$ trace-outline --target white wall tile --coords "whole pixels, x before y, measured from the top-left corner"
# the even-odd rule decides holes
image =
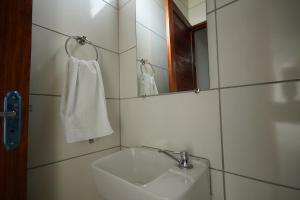
[[[188,0],[188,8],[192,8],[200,4],[205,3],[206,3],[206,0]]]
[[[61,32],[68,35],[84,35],[96,44],[100,46],[116,52],[118,51],[118,11],[110,5],[101,0],[92,0],[88,1],[82,0],[33,0],[33,23]]]
[[[281,184],[300,188],[300,144],[300,136],[299,132],[300,128],[300,117],[299,113],[300,103],[300,82],[289,82],[279,84],[245,87],[230,89],[225,89],[221,90],[222,108],[223,134],[224,141],[225,169],[228,171],[264,180]]]
[[[206,4],[204,3],[202,3],[194,7],[189,9],[189,19],[188,19],[190,23],[192,26],[202,22],[206,21]]]
[[[222,172],[215,170],[211,170],[211,176],[212,192],[212,200],[224,200],[224,193],[223,180],[223,176]]]
[[[208,40],[209,64],[210,84],[210,88],[218,88],[218,72],[217,53],[217,49],[216,34],[215,17],[215,13],[209,13],[211,14],[207,15],[207,28]]]
[[[167,69],[168,67],[168,58],[167,41],[151,31],[144,27],[138,23],[137,24],[137,58],[140,59],[147,59],[153,64],[157,66],[163,67]]]
[[[207,7],[207,12],[210,12],[214,10],[215,8],[215,0],[208,0],[206,1]]]
[[[80,157],[65,161],[39,168],[28,170],[28,199],[33,200],[81,200],[85,199],[90,200],[103,200],[98,195],[92,172],[90,165],[93,161],[101,158],[115,152],[119,151],[119,148],[115,148],[113,149],[107,150],[97,153],[91,154],[86,156]]]
[[[299,24],[300,14],[299,9],[300,5],[300,1],[294,1],[270,0],[254,0],[250,1],[242,0],[236,2],[217,11],[218,31],[220,71],[221,86],[227,86],[247,84],[262,82],[278,81],[283,80],[300,78],[300,61],[299,57],[300,47],[300,28]]]
[[[135,46],[136,44],[136,2],[135,0],[131,0],[131,1],[122,7],[119,11],[119,52],[123,52]]]
[[[68,57],[65,51],[65,42],[67,37],[34,25],[32,27],[32,48],[31,69],[30,92],[34,94],[44,94],[61,95],[66,75]],[[106,50],[98,49],[101,69],[103,75],[106,97],[113,98],[119,98],[119,67],[118,54],[107,51]],[[73,56],[83,59],[96,59],[95,49],[88,45],[83,46],[79,46],[74,40],[70,41],[68,46],[71,53]]]
[[[108,115],[113,129],[115,131],[112,135],[97,139],[94,144],[89,144],[88,141],[68,144],[66,144],[63,126],[60,117],[60,97],[39,96],[33,95],[30,98],[30,103],[32,106],[32,112],[30,112],[29,121],[29,145],[28,156],[29,154],[28,163],[29,167],[32,167],[69,158],[80,155],[116,146],[120,145],[119,106],[119,100],[107,100]]]
[[[137,1],[136,6],[136,21],[151,30],[160,35],[161,37],[166,38],[166,27],[165,12],[155,1],[151,0],[145,0],[141,1]]]
[[[121,92],[120,94],[121,98],[130,97],[136,97],[137,95],[137,79],[136,60],[136,48],[134,48],[120,55],[120,69],[121,73],[120,78],[120,86]]]
[[[32,31],[31,69],[30,82],[30,93],[41,94],[45,94],[60,95],[63,88],[63,86],[67,69],[67,63],[68,57],[65,50],[64,45],[67,37],[39,27],[34,25],[33,24]]]
[[[208,158],[214,168],[221,169],[221,157],[220,128],[218,102],[218,91],[205,91],[197,95],[193,92],[144,98],[140,98],[125,100],[121,100],[121,111],[122,145],[129,146],[144,145],[173,150],[180,150],[185,149],[190,150],[192,154]]]
[[[226,182],[226,189],[227,199],[230,200],[299,200],[300,198],[300,191],[294,190],[287,188],[269,184],[237,176],[229,174],[226,174],[225,178]]]
[[[119,73],[120,75],[120,71],[119,65],[120,67],[119,58],[119,54],[114,53],[104,50],[99,50],[100,54],[99,52],[100,61],[99,61],[101,69],[103,80],[105,92],[105,96],[108,98],[119,98],[120,84]]]

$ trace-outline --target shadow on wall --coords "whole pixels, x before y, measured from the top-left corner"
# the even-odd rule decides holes
[[[281,88],[280,91],[282,95],[282,101],[273,103],[273,108],[274,112],[273,115],[276,116],[276,120],[280,122],[282,122],[298,124],[300,123],[300,86],[299,82],[290,82],[288,83],[280,84]],[[300,65],[297,65],[289,67],[283,69],[283,74],[285,79],[283,80],[289,79],[287,78],[292,77],[296,74],[300,74]],[[290,111],[292,110],[293,112]]]
[[[273,85],[273,97],[271,97],[272,100],[270,111],[273,111],[270,113],[274,130],[270,131],[270,141],[274,146],[272,155],[277,156],[276,160],[279,162],[273,167],[274,172],[274,176],[277,177],[277,180],[281,180],[284,185],[293,186],[299,188],[300,186],[299,179],[300,181],[300,175],[299,171],[300,167],[300,149],[299,147],[300,135],[300,84],[298,81],[288,82]],[[295,74],[300,74],[300,65],[295,65],[287,68],[284,68],[283,72],[285,80],[291,77],[295,76]]]

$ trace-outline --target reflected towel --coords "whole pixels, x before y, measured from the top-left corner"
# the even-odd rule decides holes
[[[158,95],[158,92],[154,76],[155,74],[151,67],[150,69],[147,69],[145,65],[142,64],[140,67],[141,71],[141,74],[139,78],[139,95],[141,96],[145,96]]]
[[[109,135],[113,133],[110,123],[108,119],[104,89],[102,77],[99,65],[97,61],[86,61],[77,59],[71,56],[68,63],[68,70],[66,82],[61,101],[61,115],[65,129],[65,135],[68,143],[77,142],[105,136]]]

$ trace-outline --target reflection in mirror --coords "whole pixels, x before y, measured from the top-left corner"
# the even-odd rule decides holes
[[[206,16],[206,0],[143,0],[141,1],[136,1],[136,23],[137,45],[137,65],[138,87],[139,95],[144,96],[157,95],[172,92],[188,91],[197,89],[204,90],[210,89],[210,80],[208,56],[208,42]]]

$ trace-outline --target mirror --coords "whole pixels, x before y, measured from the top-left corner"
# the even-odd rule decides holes
[[[137,69],[138,91],[139,96],[146,96],[157,95],[166,93],[196,90],[200,91],[210,89],[210,76],[208,52],[207,19],[206,21],[206,0],[144,0],[140,1],[136,1],[136,25],[137,47]]]

